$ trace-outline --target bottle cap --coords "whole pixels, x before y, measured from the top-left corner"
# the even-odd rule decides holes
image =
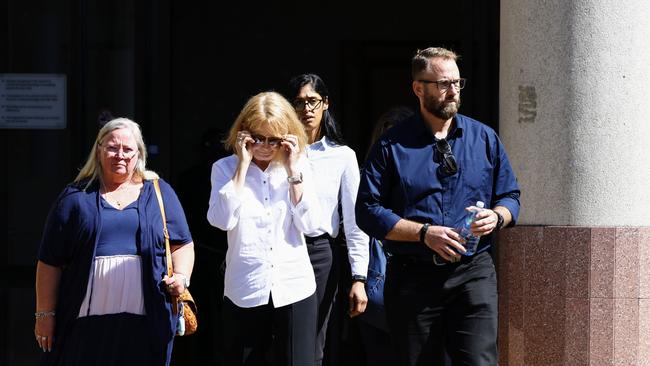
[[[484,208],[485,206],[484,202],[482,201],[478,201],[477,200],[476,207],[480,208]]]

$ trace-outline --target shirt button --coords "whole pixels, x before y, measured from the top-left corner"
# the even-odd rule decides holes
[[[266,184],[266,181],[263,181],[263,184]]]
[[[265,200],[268,200],[268,197],[265,197]]]

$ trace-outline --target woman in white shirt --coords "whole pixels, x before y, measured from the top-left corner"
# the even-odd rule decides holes
[[[328,90],[323,80],[316,74],[304,74],[293,77],[289,82],[288,97],[292,99],[308,138],[307,156],[314,172],[318,172],[317,193],[323,212],[324,219],[318,228],[306,232],[307,245],[316,278],[319,308],[316,347],[316,365],[321,365],[324,357],[328,324],[336,320],[331,307],[338,291],[339,275],[339,263],[345,263],[340,257],[345,254],[345,250],[339,247],[335,239],[339,234],[340,222],[342,218],[351,277],[348,312],[351,317],[357,316],[365,311],[367,300],[365,285],[369,260],[369,238],[356,224],[354,208],[360,179],[359,168],[355,152],[344,144],[337,124],[329,111],[330,103]],[[337,355],[330,354],[330,364],[338,364]]]
[[[316,285],[303,234],[315,230],[321,222],[320,205],[314,191],[311,170],[303,152],[306,145],[306,135],[292,105],[277,92],[265,92],[254,96],[246,104],[232,126],[224,146],[235,153],[214,163],[211,178],[212,187],[207,218],[212,225],[227,231],[228,243],[226,266],[223,313],[225,338],[224,357],[226,365],[263,365],[270,345],[274,348],[274,365],[312,365],[314,360],[317,306],[315,292]]]

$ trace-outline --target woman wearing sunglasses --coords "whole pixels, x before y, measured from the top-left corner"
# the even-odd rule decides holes
[[[345,254],[345,247],[341,248],[336,240],[342,221],[351,275],[348,312],[350,316],[354,317],[364,312],[367,302],[367,298],[364,286],[366,279],[369,259],[368,236],[359,229],[356,224],[354,209],[360,177],[358,164],[355,152],[344,144],[339,128],[329,110],[330,106],[329,92],[323,80],[316,74],[301,74],[290,79],[288,93],[302,123],[308,138],[307,156],[314,171],[320,172],[317,182],[317,192],[323,211],[323,220],[317,228],[306,233],[307,246],[316,277],[318,300],[318,331],[316,343],[316,365],[321,365],[323,361],[328,323],[335,321],[331,306],[338,290],[339,276],[339,263],[345,262],[339,258]],[[329,364],[338,364],[337,355],[333,354]],[[341,269],[341,273],[348,273],[347,269]]]
[[[211,179],[212,187],[207,218],[212,225],[227,231],[228,245],[226,264],[223,311],[224,331],[224,365],[266,365],[270,362],[275,365],[312,365],[314,358],[317,307],[315,293],[316,285],[303,234],[315,230],[321,222],[320,206],[314,190],[312,174],[304,153],[307,137],[291,104],[278,93],[266,92],[254,96],[246,103],[230,130],[224,145],[234,154],[214,162]],[[265,359],[272,354],[273,361]]]

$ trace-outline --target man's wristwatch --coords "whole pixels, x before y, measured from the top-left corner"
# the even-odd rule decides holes
[[[367,277],[362,275],[353,275],[352,278],[352,282],[359,281],[365,283],[367,282]]]
[[[425,241],[426,234],[430,225],[429,223],[424,223],[420,230],[420,243],[425,244],[426,244]]]
[[[298,176],[288,176],[287,179],[288,183],[293,184],[298,184],[303,182],[303,176],[301,171]]]
[[[504,219],[502,215],[498,212],[493,210],[497,216],[497,223],[495,227],[496,232],[497,231],[501,229],[503,227],[504,223]]]

